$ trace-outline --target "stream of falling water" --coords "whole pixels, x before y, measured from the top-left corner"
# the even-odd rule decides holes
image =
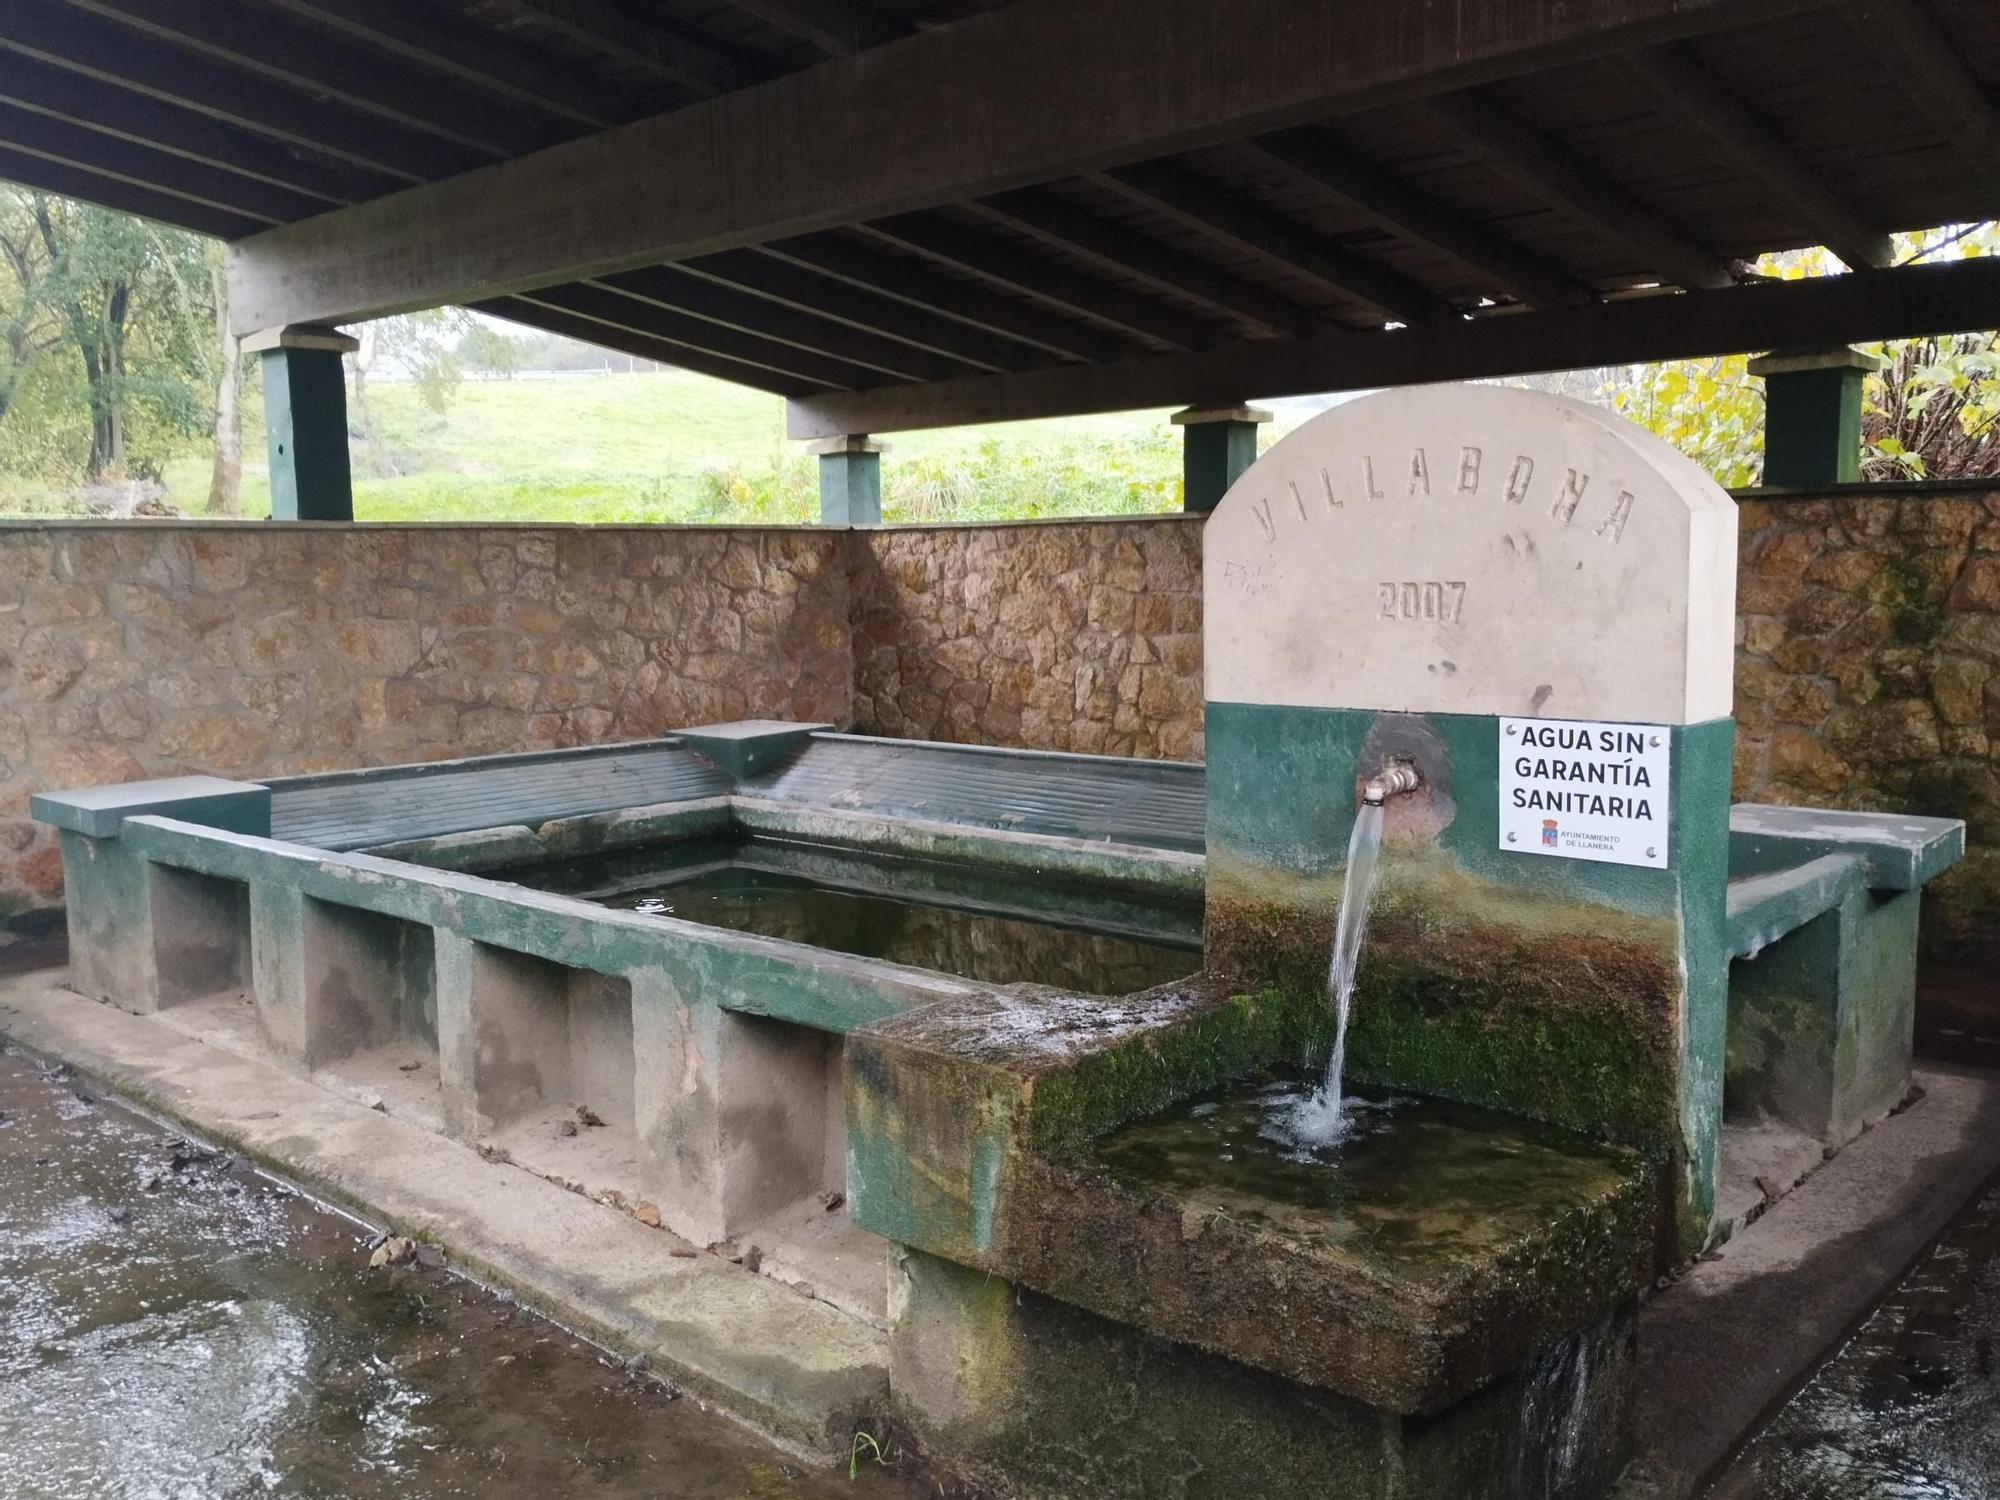
[[[1318,1149],[1336,1144],[1349,1130],[1342,1089],[1346,1035],[1360,949],[1364,939],[1378,871],[1384,812],[1381,805],[1363,803],[1353,825],[1328,972],[1328,991],[1335,1010],[1336,1028],[1334,1045],[1323,1082],[1317,1090],[1293,1104],[1283,1124],[1286,1133],[1301,1146]]]

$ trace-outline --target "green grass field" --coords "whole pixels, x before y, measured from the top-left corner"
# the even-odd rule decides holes
[[[613,522],[805,521],[816,514],[816,476],[802,445],[784,439],[781,400],[694,374],[670,372],[464,382],[441,415],[426,408],[411,384],[376,385],[369,396],[381,442],[352,438],[357,519]],[[890,435],[884,465],[886,518],[894,521],[982,520],[1179,509],[1179,434],[1161,411]],[[189,515],[204,513],[211,471],[207,453],[191,451],[162,470],[170,502]],[[246,421],[242,510],[247,517],[268,515],[269,499],[259,409],[253,399]],[[48,514],[73,507],[62,491],[0,478],[0,509]],[[350,426],[359,428],[359,413],[350,401]]]

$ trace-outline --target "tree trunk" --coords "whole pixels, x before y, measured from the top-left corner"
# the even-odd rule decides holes
[[[362,324],[358,333],[359,347],[347,364],[352,373],[354,404],[368,472],[386,477],[394,472],[373,410],[370,404],[367,380],[374,359],[379,351],[376,324],[369,322]]]
[[[88,314],[72,299],[71,321],[76,330],[84,362],[91,415],[91,441],[85,476],[93,482],[122,474],[125,458],[124,433],[122,417],[123,335],[129,288],[116,282],[107,288],[101,325],[92,331]]]
[[[229,329],[226,277],[219,260],[211,265],[214,304],[220,343],[220,372],[215,403],[214,456],[207,510],[209,514],[233,517],[241,515],[240,494],[242,462],[242,434],[238,402],[241,368],[239,342]]]

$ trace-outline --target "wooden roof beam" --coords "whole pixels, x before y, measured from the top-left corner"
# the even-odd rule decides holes
[[[444,24],[442,11],[420,11],[404,0],[267,0],[291,14],[400,57],[419,68],[578,126],[601,129],[650,113],[672,101],[638,98],[547,53],[477,26]]]
[[[0,103],[0,143],[15,151],[145,189],[188,200],[266,226],[309,216],[325,206],[302,194],[168,154],[140,144],[100,134],[59,119]]]
[[[232,319],[247,327],[348,319],[456,302],[798,236],[1089,173],[1441,91],[1787,14],[1804,0],[1520,0],[1424,7],[1325,4],[1323,0],[1178,0],[1164,14],[1153,0],[1022,0],[851,58],[836,60],[473,173],[255,236],[232,258]],[[491,0],[538,17],[579,16],[606,0]]]
[[[1873,227],[1826,185],[1826,173],[1797,154],[1771,126],[1720,87],[1702,68],[1678,49],[1655,48],[1626,56],[1622,65],[1667,107],[1699,131],[1742,172],[1798,215],[1804,227],[1854,269],[1885,268],[1894,262],[1891,237]]]
[[[834,235],[816,235],[784,240],[758,247],[759,252],[909,305],[1062,358],[1091,361],[1117,358],[1132,351],[1129,343],[1098,329],[1050,314],[1031,303],[993,293],[976,284],[943,276],[913,257],[882,257]]]
[[[679,263],[679,270],[763,297],[777,305],[863,329],[989,371],[1021,370],[1047,361],[1023,345],[910,303],[771,257],[743,249]]]
[[[1388,233],[1445,256],[1481,280],[1531,306],[1574,305],[1591,299],[1592,290],[1561,268],[1471,223],[1463,213],[1409,186],[1347,152],[1321,130],[1303,129],[1258,137],[1246,146]]]
[[[763,367],[716,356],[701,349],[664,340],[626,328],[615,328],[517,297],[509,297],[470,303],[471,310],[528,327],[651,360],[785,397],[797,397],[822,387],[798,379],[777,375]]]
[[[524,292],[520,298],[611,329],[626,329],[687,348],[765,370],[769,374],[833,390],[856,390],[883,382],[860,367],[756,335],[748,334],[646,302],[593,283],[578,283]]]
[[[1065,314],[1108,325],[1143,339],[1182,349],[1204,348],[1225,341],[1222,330],[1190,314],[942,219],[935,215],[907,215],[859,226],[866,232],[1062,310]]]
[[[980,211],[1042,241],[1072,251],[1114,275],[1128,275],[1160,291],[1194,301],[1222,316],[1282,336],[1300,336],[1325,320],[1265,288],[1173,250],[1094,215],[1045,189],[1027,189],[978,201]]]
[[[410,183],[459,174],[486,161],[485,155],[385,120],[378,119],[197,54],[166,47],[125,27],[55,5],[0,5],[0,52],[26,56],[96,80],[183,107],[305,149],[352,162]],[[12,64],[0,65],[0,89]]]
[[[1338,390],[1486,378],[1602,365],[1696,358],[1790,345],[1858,342],[2000,327],[2000,256],[1900,268],[1890,272],[1755,283],[1714,291],[1629,296],[1572,308],[1473,318],[1415,329],[1323,332],[1308,340],[1247,343],[1202,353],[1142,356],[1112,366],[1070,367],[793,400],[787,412],[787,434],[799,439],[1164,406],[1252,401]]]
[[[887,15],[860,0],[728,0],[731,7],[811,45],[828,57],[848,57],[909,35],[911,30],[895,18]]]
[[[216,2],[188,4],[181,0],[67,0],[72,7],[135,30],[144,37],[212,57],[227,64],[462,147],[496,160],[524,154],[551,143],[553,135],[546,125],[424,74],[280,14],[266,14]]]
[[[281,187],[318,199],[322,208],[346,204],[397,188],[402,180],[379,172],[302,153],[269,138],[181,106],[115,86],[20,55],[6,54],[0,69],[0,100],[119,140],[143,145],[204,165],[234,172],[250,180]]]
[[[1693,288],[1717,290],[1733,285],[1736,279],[1725,259],[1598,175],[1564,149],[1479,95],[1465,91],[1429,99],[1428,107],[1484,155],[1528,187],[1618,243],[1639,258],[1643,268],[1669,282]]]
[[[264,226],[262,221],[200,201],[31,154],[0,144],[0,180],[223,238],[235,238]]]
[[[589,46],[697,98],[709,98],[741,88],[754,80],[751,74],[735,58],[707,42],[655,20],[643,20],[602,0],[497,0],[505,10]]]
[[[970,373],[966,364],[813,315],[779,309],[770,302],[721,283],[688,274],[679,267],[653,267],[606,277],[596,283],[637,299],[743,332],[843,361],[897,381],[923,381],[943,379]]]
[[[1150,205],[1184,225],[1243,252],[1317,282],[1340,295],[1377,307],[1388,318],[1414,324],[1457,316],[1446,302],[1390,269],[1355,256],[1219,185],[1168,163],[1153,162],[1115,169],[1101,176],[1108,184]]]
[[[1843,7],[1848,19],[1875,55],[1882,57],[1890,76],[1958,149],[1972,168],[1990,178],[2000,171],[2000,109],[1981,82],[1966,68],[1959,50],[1932,13],[1917,0],[1847,0]]]

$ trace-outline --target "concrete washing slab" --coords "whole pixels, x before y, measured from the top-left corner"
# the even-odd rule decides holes
[[[63,970],[0,978],[0,1033],[28,1050],[62,1062],[143,1106],[265,1164],[320,1196],[403,1233],[442,1246],[461,1270],[516,1292],[523,1302],[624,1354],[646,1354],[658,1371],[797,1452],[823,1457],[844,1451],[856,1421],[881,1411],[888,1397],[885,1335],[868,1322],[731,1263],[511,1164],[483,1161],[471,1148],[294,1075],[63,988]]]

